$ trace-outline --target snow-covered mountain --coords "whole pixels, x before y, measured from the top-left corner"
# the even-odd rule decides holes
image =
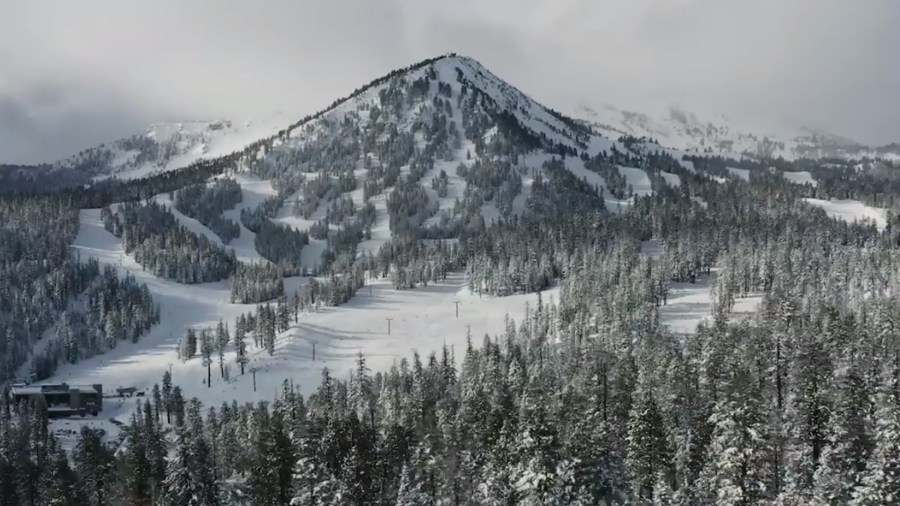
[[[273,135],[288,125],[293,118],[280,113],[255,121],[233,121],[226,119],[198,122],[158,123],[152,125],[143,133],[114,141],[108,144],[85,150],[56,164],[85,173],[96,179],[114,176],[120,179],[134,179],[157,172],[181,168],[199,159],[212,158],[238,151],[256,140]]]
[[[551,151],[558,151],[562,145],[575,152],[593,155],[616,144],[614,140],[622,136],[648,137],[664,147],[692,154],[710,153],[735,157],[746,155],[756,158],[782,157],[788,159],[837,157],[900,160],[900,145],[895,143],[875,148],[819,130],[793,127],[775,123],[762,124],[730,118],[719,114],[703,114],[674,106],[658,108],[651,112],[638,112],[610,106],[579,105],[570,109],[572,119],[541,105],[489,71],[472,58],[449,55],[429,60],[429,65],[412,66],[375,81],[347,99],[305,121],[296,122],[296,116],[280,113],[252,121],[215,120],[153,124],[144,132],[86,149],[64,160],[33,166],[0,165],[0,180],[6,188],[36,190],[85,184],[111,177],[126,180],[185,167],[196,161],[240,151],[254,142],[274,136],[290,127],[292,144],[316,131],[330,130],[322,125],[323,120],[336,124],[348,117],[361,128],[369,121],[368,110],[380,102],[382,92],[397,93],[395,82],[399,79],[411,82],[422,79],[426,71],[434,74],[436,81],[450,87],[440,92],[457,101],[459,83],[478,92],[505,126],[516,125]],[[433,112],[422,104],[411,104],[396,128],[399,133],[430,123]],[[449,118],[460,129],[463,118]],[[423,90],[432,96],[441,95],[435,90]],[[421,148],[421,130],[415,132]],[[320,125],[310,129],[310,121]]]
[[[731,118],[720,114],[702,114],[676,106],[663,107],[652,112],[637,112],[610,106],[595,107],[582,105],[573,110],[573,115],[583,120],[598,131],[615,138],[622,135],[651,138],[664,146],[690,152],[729,155],[747,155],[759,158],[782,157],[786,159],[809,158],[859,158],[864,157],[900,160],[900,147],[896,143],[879,147],[866,146],[859,142],[820,130],[774,123],[763,124]]]
[[[509,328],[497,314],[523,321],[526,303],[558,299],[563,291],[552,283],[568,268],[577,244],[564,245],[577,229],[607,232],[602,208],[617,214],[639,209],[625,220],[608,220],[634,231],[632,246],[657,257],[672,245],[648,235],[654,217],[636,196],[661,195],[654,203],[691,217],[722,209],[720,195],[744,197],[753,171],[771,170],[758,162],[731,168],[719,160],[682,160],[684,152],[750,153],[765,140],[724,120],[716,124],[677,110],[662,119],[620,111],[584,112],[583,122],[543,106],[469,57],[449,55],[417,63],[375,80],[315,114],[299,119],[279,116],[269,121],[248,124],[225,121],[155,125],[146,132],[85,151],[44,169],[59,174],[73,174],[96,186],[71,192],[79,198],[78,228],[72,246],[83,263],[90,260],[144,286],[161,320],[133,339],[116,339],[111,347],[93,346],[80,360],[59,360],[60,338],[78,334],[51,325],[20,369],[18,377],[29,377],[36,363],[53,364],[51,380],[150,390],[166,370],[184,387],[184,394],[214,404],[231,400],[254,401],[279,389],[286,377],[309,389],[327,368],[342,376],[363,355],[373,370],[385,371],[415,348],[426,354],[444,345],[460,351],[469,345],[468,335],[496,335]],[[284,324],[264,346],[257,325],[252,346],[222,345],[221,364],[233,365],[246,351],[247,374],[215,372],[194,353],[179,354],[187,329],[212,329],[220,322],[236,322],[265,302],[305,301],[302,316]],[[716,273],[680,285],[659,311],[660,322],[685,336],[712,313]],[[784,172],[784,179],[803,188],[806,202],[848,222],[867,217],[884,230],[889,217],[886,211],[852,200],[818,199],[816,173],[797,170]],[[255,283],[268,287],[263,295],[234,297],[233,287],[255,286],[243,269],[251,264],[278,267],[270,280],[264,272]],[[123,398],[104,407],[104,416],[126,420],[134,408]],[[659,149],[648,142],[616,141],[621,136],[648,137],[674,149]],[[754,312],[762,297],[750,297],[743,302],[747,312]],[[115,324],[104,324],[98,332],[106,342]],[[137,207],[156,210],[137,220]],[[240,267],[218,269],[232,258]],[[147,235],[141,242],[131,240],[130,233]],[[779,150],[799,149],[797,145],[774,146]],[[110,177],[133,180],[126,184],[110,181]],[[165,177],[142,177],[169,170]]]
[[[274,135],[292,122],[295,117],[278,112],[258,120],[236,121],[221,119],[210,121],[172,122],[151,124],[144,132],[85,149],[65,159],[43,164],[24,166],[0,164],[0,179],[6,190],[15,187],[28,190],[44,190],[84,184],[112,177],[123,180],[136,179],[156,173],[182,168],[200,159],[209,159],[239,151],[256,140]]]
[[[410,131],[422,140],[427,134],[421,130],[437,117],[448,112],[456,128],[461,128],[466,118],[454,116],[462,101],[468,99],[476,101],[479,109],[503,125],[492,125],[499,128],[518,128],[529,140],[549,149],[557,149],[562,146],[572,150],[593,152],[611,147],[610,141],[594,134],[582,124],[540,104],[510,84],[498,77],[472,58],[451,54],[408,67],[372,82],[346,99],[337,101],[331,108],[291,126],[289,130],[291,138],[301,140],[290,143],[295,149],[311,139],[333,140],[333,136],[323,135],[329,132],[334,133],[335,126],[348,121],[361,129],[374,125],[380,120],[397,128],[398,132]],[[441,110],[434,107],[439,99],[451,102]],[[373,109],[378,109],[377,118],[370,114]],[[393,101],[391,109],[386,109],[385,104]],[[398,97],[404,99],[405,103],[397,101]],[[467,133],[459,132],[463,137],[468,137]]]

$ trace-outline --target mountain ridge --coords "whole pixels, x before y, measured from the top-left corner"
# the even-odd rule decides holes
[[[524,125],[536,138],[531,140],[555,152],[596,154],[615,145],[621,136],[654,139],[663,147],[692,156],[716,155],[739,158],[745,156],[761,159],[782,157],[790,160],[800,158],[880,158],[900,161],[900,146],[896,143],[874,148],[820,130],[782,128],[768,134],[760,133],[761,128],[748,128],[723,116],[703,117],[679,107],[670,107],[660,116],[607,106],[601,109],[583,105],[575,108],[575,114],[566,115],[542,104],[494,74],[473,58],[452,53],[446,53],[390,72],[356,89],[318,112],[294,121],[285,114],[274,115],[257,122],[237,122],[224,119],[209,121],[164,122],[151,124],[143,133],[105,143],[56,162],[28,166],[0,164],[0,181],[32,191],[88,184],[110,177],[127,180],[187,167],[196,162],[247,150],[252,146],[287,136],[308,122],[328,114],[354,98],[397,77],[411,74],[429,65],[436,64],[465,71],[456,76],[444,75],[444,80],[454,82],[461,78],[496,104],[499,114],[509,113],[515,121],[506,123]]]
[[[723,114],[702,114],[674,104],[651,112],[639,112],[608,105],[598,107],[582,104],[574,107],[574,114],[599,131],[612,136],[620,135],[653,138],[663,146],[695,154],[733,155],[752,156],[759,159],[782,158],[792,160],[800,158],[820,159],[825,158],[882,158],[890,160],[900,160],[900,146],[896,143],[879,146],[869,146],[849,138],[828,132],[823,129],[805,126],[793,126],[785,124],[753,124],[745,119],[736,120]]]

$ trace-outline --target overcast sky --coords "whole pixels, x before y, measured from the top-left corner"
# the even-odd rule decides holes
[[[618,0],[424,0],[162,1],[34,1],[0,0],[0,163],[50,161],[99,143],[141,131],[152,121],[263,117],[280,110],[298,117],[313,112],[387,71],[451,50],[472,57],[537,100],[561,110],[582,102],[640,108],[643,103],[679,104],[737,115],[749,112],[775,121],[818,127],[875,145],[900,139],[900,0]]]

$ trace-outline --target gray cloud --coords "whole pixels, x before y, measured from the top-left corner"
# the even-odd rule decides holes
[[[132,2],[104,0],[29,2],[0,1],[0,160],[11,162],[45,161],[65,156],[90,145],[137,132],[150,122],[221,117],[254,118],[279,110],[301,117],[390,69],[453,50],[477,58],[491,70],[552,107],[565,108],[583,102],[640,108],[647,103],[676,103],[735,114],[752,113],[769,118],[820,127],[870,143],[883,143],[900,139],[900,69],[894,62],[900,43],[900,4],[892,0],[870,0],[864,3],[835,0],[645,0],[637,3],[602,0],[458,0],[450,3],[427,0],[362,0],[238,2],[233,0]]]

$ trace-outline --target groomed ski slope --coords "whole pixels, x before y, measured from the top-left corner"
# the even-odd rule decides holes
[[[236,316],[255,310],[255,305],[231,304],[228,281],[192,285],[185,285],[157,278],[144,270],[123,250],[121,241],[103,229],[98,210],[81,210],[80,229],[73,246],[81,259],[96,258],[101,264],[114,266],[121,276],[132,273],[139,282],[147,284],[154,299],[161,309],[161,322],[137,343],[122,342],[112,351],[75,364],[62,364],[51,381],[66,381],[70,383],[102,383],[107,392],[119,386],[150,388],[171,367],[175,383],[181,385],[187,397],[198,396],[208,405],[236,399],[240,402],[270,399],[283,380],[289,379],[308,393],[318,385],[324,367],[328,367],[336,377],[345,377],[361,352],[373,370],[384,370],[401,358],[409,358],[417,348],[424,356],[446,344],[459,355],[465,350],[467,328],[479,343],[485,334],[496,335],[504,330],[504,314],[519,321],[523,318],[527,302],[536,303],[537,294],[521,295],[502,298],[480,297],[467,291],[462,275],[452,275],[444,282],[412,290],[397,291],[386,281],[376,281],[359,292],[349,303],[337,308],[323,308],[316,312],[301,314],[300,323],[278,336],[275,353],[271,358],[264,349],[254,349],[252,337],[246,339],[251,359],[246,376],[240,376],[232,346],[227,347],[226,361],[231,370],[231,381],[225,382],[220,378],[218,363],[213,364],[212,388],[205,386],[206,370],[198,357],[184,363],[177,359],[177,348],[185,329],[214,327],[220,318],[233,327]],[[115,402],[104,409],[102,417],[126,417],[132,406],[128,402],[117,408]],[[292,292],[305,278],[291,278],[285,282]],[[257,368],[255,393],[249,367]],[[545,302],[555,297],[556,289],[543,293]],[[312,342],[316,342],[316,362],[312,361]],[[392,318],[391,333],[387,333],[387,318]],[[454,315],[459,301],[459,319]]]
[[[268,197],[277,195],[269,180],[261,180],[249,174],[238,174],[233,177],[241,187],[242,193],[242,201],[233,208],[222,212],[223,218],[232,220],[240,226],[240,235],[225,245],[217,234],[195,219],[186,216],[175,208],[174,202],[167,193],[156,195],[153,199],[158,203],[164,205],[175,217],[177,221],[189,231],[195,234],[204,236],[212,243],[235,251],[235,256],[239,261],[253,263],[268,263],[268,260],[259,255],[255,247],[255,234],[249,230],[241,223],[240,214],[243,209],[254,209]]]
[[[459,361],[466,345],[467,331],[477,343],[486,335],[496,336],[505,330],[504,315],[522,322],[527,304],[535,305],[537,294],[494,298],[470,293],[461,274],[451,274],[446,281],[410,290],[395,290],[387,280],[377,280],[360,290],[346,305],[300,314],[300,321],[277,337],[273,356],[264,349],[255,347],[249,334],[246,340],[250,362],[245,375],[241,376],[230,344],[224,357],[231,376],[228,381],[221,379],[217,359],[214,355],[211,387],[205,384],[206,370],[198,356],[184,363],[177,358],[177,348],[186,328],[213,328],[220,318],[232,328],[235,317],[255,310],[255,305],[231,304],[228,281],[187,286],[158,278],[144,271],[131,256],[124,253],[121,241],[103,229],[98,210],[80,211],[80,230],[73,247],[82,260],[95,257],[102,265],[113,265],[121,277],[130,274],[147,286],[161,310],[161,322],[137,343],[121,342],[116,349],[75,364],[62,364],[50,381],[65,381],[72,384],[101,383],[108,393],[123,385],[149,390],[171,368],[174,382],[182,387],[186,398],[197,397],[209,406],[228,401],[249,402],[272,399],[284,380],[291,381],[307,394],[319,385],[323,369],[327,367],[335,377],[346,378],[361,353],[372,371],[384,371],[403,358],[409,359],[416,350],[424,357],[448,345]],[[660,309],[661,324],[676,334],[694,333],[697,324],[711,314],[713,275],[693,284],[674,284],[667,305]],[[126,423],[136,404],[132,399],[105,399],[103,413],[95,418],[53,421],[53,430],[76,430],[81,423],[103,427],[113,439],[119,431],[110,418]],[[734,315],[756,311],[760,297],[739,299]],[[285,280],[286,292],[292,293],[310,278],[289,278]],[[556,288],[541,293],[547,303],[559,296]],[[251,370],[256,370],[256,388]]]

